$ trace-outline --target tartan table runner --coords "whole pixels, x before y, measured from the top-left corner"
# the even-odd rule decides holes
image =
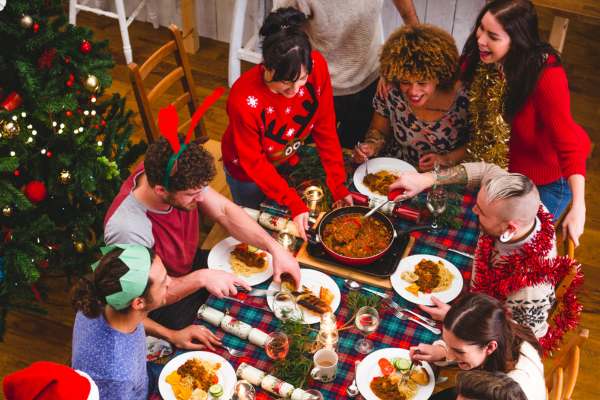
[[[432,242],[447,248],[453,248],[473,255],[478,235],[478,225],[476,217],[471,210],[475,202],[474,193],[462,190],[462,199],[459,216],[461,223],[460,229],[441,229],[434,234],[427,232],[412,232],[416,239],[411,254],[428,254],[441,256],[454,264],[460,270],[467,287],[470,279],[472,260],[461,255],[446,251],[427,245]],[[378,330],[369,336],[377,349],[392,347],[408,348],[419,343],[431,343],[440,337],[410,321],[397,319],[388,308],[380,310],[381,321]],[[345,391],[354,378],[354,363],[364,357],[353,349],[355,342],[363,336],[355,327],[340,332],[337,352],[339,357],[337,376],[333,382],[325,384],[308,378],[306,387],[320,390],[325,399],[343,399],[347,397]],[[269,310],[265,297],[246,297],[243,304],[226,299],[220,299],[210,296],[207,302],[209,306],[222,311],[228,310],[233,317],[268,333],[278,329],[280,323]],[[263,349],[232,335],[225,333],[221,329],[202,321],[195,322],[205,325],[221,338],[225,345],[245,351],[242,357],[234,357],[224,350],[218,348],[217,352],[231,363],[235,370],[243,361],[268,373],[271,369],[272,363]],[[345,288],[343,279],[336,276],[332,277],[341,290],[342,298],[340,306],[335,313],[338,321],[345,321],[350,317],[347,305],[348,289]],[[149,363],[149,371],[155,385],[163,365]],[[417,306],[405,300],[393,292],[395,301],[400,305],[421,313]],[[406,222],[397,221],[398,228],[410,227]],[[257,387],[257,393],[266,393],[269,399],[274,397]],[[266,282],[256,287],[266,288],[270,282]],[[382,289],[364,285],[375,290]]]

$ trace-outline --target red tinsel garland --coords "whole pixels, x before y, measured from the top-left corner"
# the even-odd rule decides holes
[[[531,241],[527,243],[518,251],[495,259],[494,238],[488,235],[482,235],[479,240],[475,255],[474,270],[476,274],[473,280],[471,291],[485,293],[502,301],[506,300],[507,296],[525,287],[545,283],[555,286],[569,273],[575,261],[567,257],[546,258],[554,242],[554,228],[552,224],[552,216],[541,207],[537,215],[541,223],[541,228]],[[563,296],[563,307],[550,322],[548,332],[540,341],[545,352],[551,351],[561,340],[565,332],[577,326],[582,308],[581,304],[577,301],[576,293],[583,282],[583,276],[578,266],[578,273]]]

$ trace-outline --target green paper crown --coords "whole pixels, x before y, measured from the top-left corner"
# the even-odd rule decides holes
[[[107,303],[117,310],[121,310],[129,306],[133,299],[142,295],[147,285],[151,263],[150,251],[144,246],[132,244],[116,244],[103,247],[99,250],[105,255],[115,249],[120,248],[124,250],[118,258],[121,259],[130,270],[119,279],[122,290],[105,297]],[[94,272],[100,262],[100,260],[90,266]]]

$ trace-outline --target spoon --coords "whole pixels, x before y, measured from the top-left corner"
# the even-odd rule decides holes
[[[345,279],[344,282],[345,287],[352,291],[356,290],[360,290],[362,287],[362,285],[358,282],[354,280],[349,279]]]
[[[347,396],[352,398],[358,396],[359,392],[356,382],[356,368],[360,362],[359,361],[355,361],[355,376],[350,386],[348,386],[346,390]]]

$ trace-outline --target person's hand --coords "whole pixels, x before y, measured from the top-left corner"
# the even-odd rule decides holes
[[[433,170],[436,163],[443,167],[447,167],[449,163],[446,156],[441,154],[433,153],[429,153],[422,156],[419,160],[419,170],[425,172]]]
[[[585,206],[579,206],[573,205],[565,217],[562,224],[562,228],[563,232],[567,235],[573,240],[575,247],[579,246],[579,237],[583,234],[585,222],[586,215],[586,211]]]
[[[418,305],[420,309],[429,314],[431,318],[437,321],[442,321],[445,317],[451,306],[443,302],[436,297],[431,295],[431,299],[435,306]]]
[[[370,158],[374,156],[376,152],[376,144],[368,142],[363,143],[358,143],[354,148],[352,158],[353,162],[357,164],[362,164]]]
[[[302,213],[293,218],[293,222],[295,223],[297,227],[298,233],[303,240],[307,242],[307,238],[306,231],[309,227],[309,211]]]
[[[290,275],[293,278],[296,288],[300,288],[300,270],[298,262],[293,255],[282,247],[278,245],[278,249],[271,252],[273,259],[273,281],[276,283],[281,283],[281,275],[285,273]]]
[[[207,349],[215,352],[215,346],[220,346],[221,342],[219,338],[207,328],[201,325],[191,325],[180,330],[174,331],[169,340],[173,345],[180,349],[197,350]]]
[[[215,269],[208,272],[208,278],[205,287],[209,293],[219,298],[222,298],[226,296],[234,296],[238,293],[236,285],[250,292],[252,288],[246,281],[231,273]]]
[[[407,172],[409,173],[401,173],[399,177],[389,186],[389,192],[397,189],[405,191],[400,195],[392,200],[404,200],[415,196],[424,190],[430,187],[434,184],[434,175],[427,173]]]
[[[341,199],[333,203],[332,207],[334,208],[338,208],[346,206],[352,206],[353,204],[353,199],[351,194],[349,194],[347,195]]]
[[[377,85],[376,94],[378,97],[385,98],[387,97],[390,91],[393,87],[393,85],[387,82],[384,78],[380,77]]]
[[[421,361],[434,362],[446,360],[446,349],[439,345],[431,345],[422,343],[417,346],[411,346],[409,349],[409,356],[411,360],[416,361]]]

